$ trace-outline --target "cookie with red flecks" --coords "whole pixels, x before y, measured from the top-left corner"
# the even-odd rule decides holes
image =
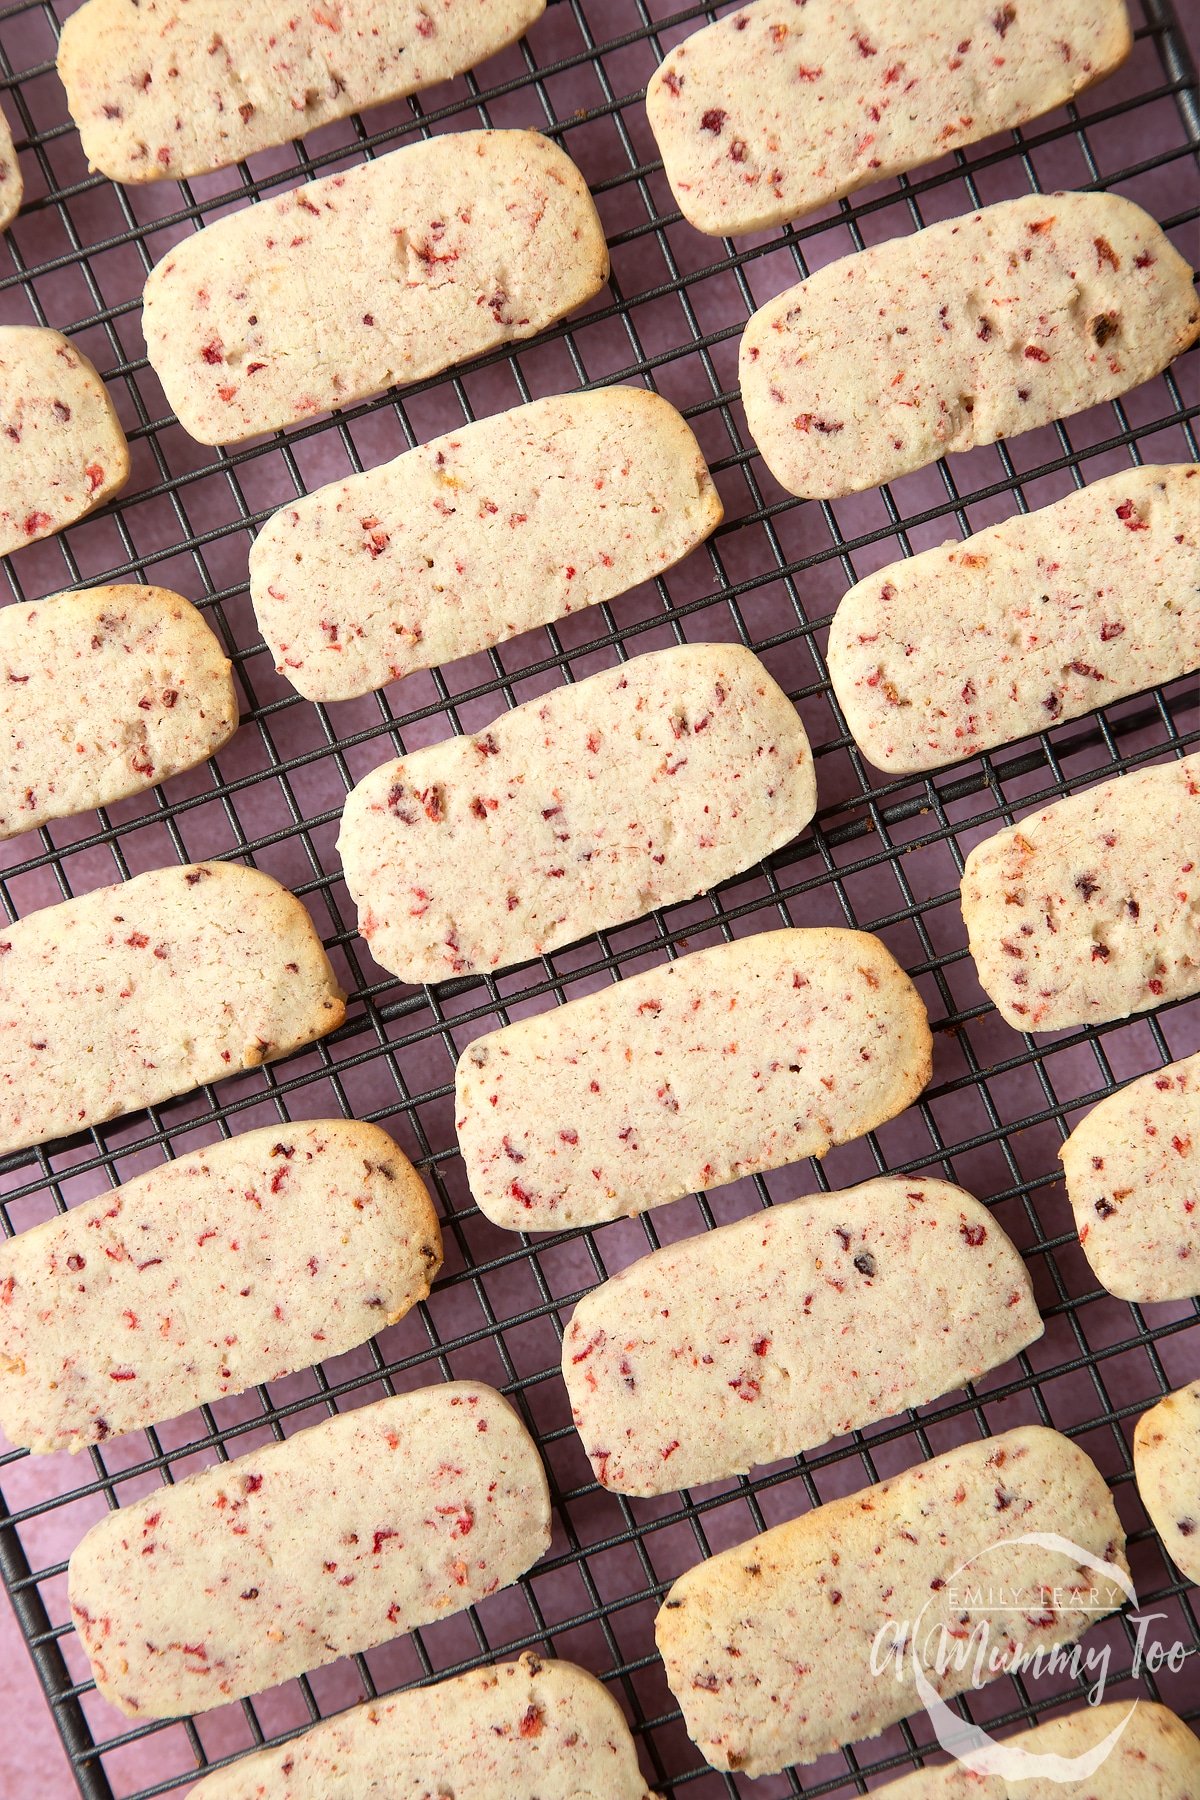
[[[1102,479],[1054,504],[890,565],[861,581],[842,598],[830,629],[828,664],[834,688],[855,739],[873,763],[891,774],[920,772],[971,757],[1200,668],[1200,465],[1148,465]]]
[[[196,1800],[328,1800],[331,1794],[459,1795],[468,1800],[507,1800],[536,1794],[540,1800],[654,1800],[641,1779],[633,1740],[617,1703],[596,1678],[569,1662],[528,1655],[353,1708],[280,1745],[251,1756],[207,1777],[193,1791]]]
[[[400,0],[343,0],[291,10],[276,0],[245,0],[235,8],[220,0],[87,0],[61,27],[57,65],[90,167],[125,184],[186,178],[219,169],[365,108],[396,100],[464,72],[514,41],[542,14],[546,0]]]
[[[694,434],[671,405],[646,389],[618,386],[542,399],[466,426],[278,509],[256,539],[250,554],[251,593],[258,620],[279,669],[304,696],[318,701],[353,697],[409,673],[453,660],[608,599],[665,572],[714,530],[723,517],[719,498]]]
[[[179,1157],[0,1245],[0,1423],[10,1441],[38,1452],[78,1449],[162,1421],[353,1348],[401,1317],[427,1293],[442,1256],[434,1210],[420,1178],[391,1138],[377,1126],[352,1120],[320,1120],[266,1127]]]
[[[918,9],[878,1],[866,9],[856,0],[759,0],[688,36],[668,53],[646,89],[647,113],[675,199],[691,225],[714,235],[734,234],[779,225],[868,185],[913,168],[1062,105],[1121,65],[1133,43],[1123,0],[928,0]]]
[[[208,1710],[453,1614],[508,1585],[534,1563],[550,1543],[550,1495],[537,1449],[513,1408],[488,1385],[457,1381],[417,1390],[331,1417],[284,1440],[212,1467],[110,1513],[88,1532],[70,1559],[69,1594],[73,1620],[101,1694],[128,1716],[157,1718]]]
[[[54,534],[100,505],[125,485],[130,468],[127,442],[102,380],[88,359],[58,332],[42,327],[0,326],[0,554]]]
[[[741,339],[740,376],[748,427],[773,476],[792,494],[834,498],[880,485],[947,455],[1020,434],[1124,393],[1158,373],[1200,335],[1200,303],[1194,291],[1192,271],[1151,216],[1123,197],[1102,192],[1021,196],[880,244],[828,264],[754,312]]]
[[[551,139],[528,129],[442,134],[259,202],[211,224],[172,247],[150,273],[144,289],[143,324],[149,358],[181,423],[201,444],[225,444],[286,426],[441,371],[542,331],[595,294],[608,278],[608,250],[596,209],[579,170]]]
[[[287,1054],[341,1024],[346,1004],[305,905],[269,875],[234,863],[201,863],[156,870],[42,909],[0,930],[0,1149],[18,1149],[80,1130]]]
[[[1042,1323],[1021,1256],[985,1207],[962,1189],[940,1180],[883,1177],[846,1191],[814,1195],[778,1205],[644,1256],[580,1299],[563,1339],[562,1370],[580,1437],[600,1484],[618,1493],[650,1496],[741,1474],[928,1402],[1003,1363],[1042,1335]],[[919,1292],[922,1328],[914,1334],[897,1326]]]
[[[596,1224],[648,1210],[692,1191],[711,1189],[850,1141],[903,1111],[930,1079],[932,1042],[925,1008],[917,989],[877,936],[847,929],[788,929],[760,933],[690,954],[475,1039],[460,1056],[456,1072],[456,1124],[473,1196],[487,1217],[508,1229],[541,1231]]]
[[[1139,1495],[1171,1558],[1188,1581],[1200,1582],[1200,1380],[1164,1398],[1139,1419],[1134,1436],[1134,1467]]]
[[[961,884],[961,904],[979,980],[1005,1020],[1019,1031],[1045,1031],[1117,1020],[1200,991],[1200,753],[1182,759],[1130,772],[1052,804],[983,841],[967,857]]]
[[[1143,1303],[1188,1298],[1200,1292],[1200,1053],[1146,1074],[1099,1103],[1076,1126],[1059,1151],[1081,1246],[1102,1286],[1122,1299]]]
[[[715,1768],[757,1776],[814,1760],[850,1742],[872,1738],[921,1706],[921,1686],[947,1700],[1001,1674],[1016,1648],[1034,1644],[1044,1652],[1075,1640],[1095,1618],[1126,1603],[1124,1534],[1105,1481],[1094,1463],[1065,1436],[1041,1427],[1020,1427],[992,1438],[967,1443],[870,1488],[828,1502],[690,1568],[671,1588],[655,1622],[658,1647],[689,1734]],[[990,1647],[987,1656],[949,1656],[944,1645],[964,1631],[964,1617],[973,1639]]]
[[[197,609],[181,596],[155,586],[105,585],[7,607],[0,614],[0,838],[140,792],[202,762],[222,746],[237,729],[239,715],[227,656]]]
[[[457,736],[380,766],[358,783],[347,798],[338,840],[346,881],[359,913],[359,929],[379,962],[406,981],[432,982],[515,963],[697,894],[745,869],[792,839],[811,819],[817,799],[812,754],[798,711],[753,652],[738,644],[685,644],[639,656],[523,703],[474,734]]]

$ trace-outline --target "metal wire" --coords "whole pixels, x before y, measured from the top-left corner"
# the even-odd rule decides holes
[[[704,1770],[653,1655],[652,1615],[669,1579],[702,1554],[959,1441],[1028,1419],[1079,1437],[1109,1475],[1131,1536],[1146,1611],[1165,1610],[1181,1640],[1200,1652],[1197,1604],[1145,1527],[1130,1483],[1129,1430],[1143,1406],[1200,1368],[1196,1303],[1142,1313],[1098,1291],[1064,1216],[1054,1151],[1079,1111],[1134,1074],[1200,1046],[1200,1009],[1192,1002],[1127,1024],[1033,1039],[1008,1032],[975,987],[956,901],[965,847],[1027,805],[1200,743],[1196,681],[1181,681],[930,779],[883,780],[863,765],[828,687],[823,630],[843,588],[890,557],[1045,500],[1121,464],[1196,458],[1196,353],[1127,400],[852,503],[799,504],[763,478],[732,387],[740,326],[758,300],[847,248],[1008,194],[1062,185],[1130,191],[1188,247],[1200,212],[1200,104],[1170,0],[1144,0],[1130,68],[1061,113],[746,246],[702,240],[679,222],[644,122],[640,90],[667,43],[725,9],[637,0],[556,0],[486,89],[472,77],[340,129],[205,182],[126,191],[86,173],[52,70],[59,9],[26,0],[0,11],[0,81],[27,177],[27,204],[8,241],[14,271],[0,279],[3,318],[68,329],[99,365],[122,412],[135,457],[130,493],[95,517],[5,563],[15,599],[94,580],[155,579],[197,598],[234,661],[246,700],[241,733],[202,776],[7,845],[0,890],[5,916],[171,860],[226,854],[278,873],[312,908],[352,996],[347,1022],[313,1051],[142,1115],[0,1160],[6,1233],[179,1151],[263,1122],[341,1112],[387,1123],[427,1176],[446,1233],[447,1265],[427,1305],[357,1356],[89,1452],[36,1493],[23,1454],[0,1457],[0,1567],[79,1785],[88,1800],[172,1792],[216,1755],[280,1739],[358,1695],[460,1671],[527,1648],[575,1657],[609,1682],[633,1723],[646,1772],[665,1795],[850,1794],[921,1759],[912,1725],[764,1785]],[[535,691],[664,642],[735,636],[761,654],[801,707],[817,757],[822,809],[803,839],[710,895],[505,974],[404,990],[373,966],[354,932],[333,844],[342,793],[382,757],[480,723]],[[77,1537],[101,1509],[369,1397],[463,1374],[493,1380],[512,1396],[541,1445],[557,1522],[550,1554],[513,1591],[386,1652],[353,1658],[348,1680],[326,1670],[240,1709],[241,1722],[122,1725],[96,1698],[64,1607],[64,1561],[44,1559],[40,1529],[67,1509]],[[1048,1337],[981,1386],[746,1479],[647,1503],[601,1493],[573,1435],[557,1365],[564,1316],[583,1290],[660,1241],[811,1188],[922,1167],[988,1198],[1031,1264]],[[491,1229],[471,1203],[454,1146],[452,1061],[476,1032],[691,946],[783,923],[845,922],[879,932],[919,982],[938,1043],[934,1083],[904,1120],[833,1156],[605,1229],[527,1239]],[[610,291],[580,317],[522,347],[246,448],[202,453],[172,422],[139,347],[140,282],[166,245],[234,202],[437,130],[517,123],[543,128],[581,164],[603,213],[615,262]],[[275,506],[322,480],[421,441],[439,405],[439,430],[548,390],[644,380],[680,404],[705,445],[729,515],[705,552],[637,594],[357,704],[314,708],[276,679],[246,599],[245,546]],[[962,1704],[977,1719],[1027,1722],[1082,1689],[1006,1679]],[[1135,1689],[1200,1717],[1195,1667],[1179,1684],[1143,1672]],[[1112,168],[1112,143],[1134,119],[1145,156]],[[1109,1629],[1117,1679],[1132,1666],[1128,1621]]]

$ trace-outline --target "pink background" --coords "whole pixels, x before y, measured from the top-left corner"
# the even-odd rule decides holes
[[[263,652],[245,593],[246,531],[219,461],[169,424],[160,390],[145,368],[136,301],[146,266],[190,225],[154,226],[181,204],[173,183],[122,196],[87,175],[54,73],[48,8],[0,17],[0,45],[23,85],[38,144],[21,150],[29,206],[0,251],[0,270],[41,268],[32,287],[47,322],[64,328],[105,308],[109,320],[78,335],[109,383],[133,443],[134,473],[120,506],[66,533],[74,568],[56,541],[12,558],[14,593],[26,599],[133,565],[215,609],[237,650],[247,724],[218,761],[260,865],[305,894],[349,989],[387,1006],[403,997],[356,943],[332,845],[345,784],[395,751],[372,699],[318,710],[295,702]],[[903,918],[910,900],[871,835],[834,843],[830,861],[777,858],[794,923],[843,923],[845,903],[914,971],[940,1032],[928,1103],[877,1135],[888,1167],[923,1164],[994,1200],[997,1215],[1027,1254],[1049,1330],[1029,1358],[1051,1421],[1068,1429],[1111,1411],[1121,1422],[1079,1439],[1113,1478],[1142,1594],[1162,1591],[1186,1638],[1185,1600],[1144,1524],[1122,1447],[1143,1404],[1200,1371],[1195,1307],[1143,1309],[1157,1342],[1148,1350],[1128,1308],[1100,1294],[1077,1248],[1056,1167],[1060,1110],[1095,1097],[1106,1076],[1087,1044],[1043,1042],[1038,1065],[984,1002],[962,950],[952,853],[924,813],[890,827],[921,923]],[[653,1587],[697,1559],[694,1525],[670,1501],[623,1503],[592,1490],[555,1375],[554,1303],[645,1252],[648,1236],[636,1220],[553,1243],[534,1265],[469,1208],[446,1095],[454,1051],[496,1019],[471,991],[442,1001],[447,1033],[436,1032],[427,1001],[388,1020],[398,1071],[422,1103],[409,1118],[396,1111],[395,1075],[378,1058],[341,1076],[341,1094],[356,1114],[377,1113],[434,1176],[448,1221],[446,1270],[427,1311],[387,1333],[382,1349],[402,1388],[454,1374],[519,1384],[561,1499],[548,1569],[533,1588],[558,1650],[604,1675],[617,1664],[650,1719],[675,1710],[652,1658]],[[700,550],[666,584],[691,638],[731,638],[738,622],[721,586],[738,586],[741,624],[798,703],[817,752],[823,820],[830,827],[861,817],[859,772],[826,698],[819,645],[785,636],[796,620],[785,582],[774,575],[751,478],[770,507],[785,499],[757,463],[749,478],[711,396],[732,389],[746,300],[732,274],[697,275],[725,252],[681,223],[648,233],[647,195],[664,218],[674,214],[660,175],[628,181],[629,156],[655,158],[636,95],[656,61],[633,0],[554,5],[529,36],[538,66],[575,58],[543,91],[561,120],[577,107],[603,110],[562,139],[593,187],[614,251],[614,277],[661,392],[689,409],[727,505],[718,567]],[[77,1791],[13,1619],[0,1604],[0,1791],[10,1800],[66,1800]],[[757,1518],[740,1483],[701,1491],[711,1548],[910,1462],[922,1452],[905,1423],[870,1433],[871,1469],[844,1446],[808,1460],[813,1493],[794,1474],[759,1489]],[[809,618],[825,620],[850,579],[829,534],[867,540],[852,558],[859,577],[903,550],[877,494],[829,508],[786,506],[772,520],[786,558],[816,558],[799,579]],[[1167,96],[1109,120],[1107,108],[1165,86],[1153,41],[1142,37],[1129,67],[1080,102],[1102,175],[1183,143],[1175,102]],[[95,1474],[89,1458],[52,1457],[0,1465],[0,1486],[12,1511],[52,1498],[61,1504],[20,1531],[34,1568],[57,1565],[104,1508],[103,1496],[70,1497]],[[553,333],[517,358],[530,396],[577,386],[576,355],[589,381],[628,375],[639,353],[602,294],[570,336]],[[415,676],[388,695],[408,748],[490,720],[505,702],[487,688],[498,665],[480,656],[443,672],[455,715],[433,677]],[[239,490],[253,516],[347,469],[346,439],[332,427],[290,434],[295,471],[276,448],[237,463]],[[1143,1019],[1104,1033],[1103,1053],[1118,1080],[1200,1048],[1200,1005],[1166,1012],[1159,1043]],[[238,845],[205,771],[167,787],[186,856],[225,853]],[[104,1767],[118,1795],[190,1767],[190,1749],[178,1725],[106,1755]],[[179,854],[151,799],[110,809],[130,874]],[[1165,220],[1195,209],[1200,189],[1185,157],[1116,186]],[[479,73],[484,89],[518,83],[490,105],[491,124],[545,124],[546,113],[516,49]],[[117,876],[93,817],[52,830],[75,893]],[[1149,461],[1189,455],[1159,381],[1124,402]],[[282,1067],[294,1118],[338,1110],[342,1101],[327,1066],[313,1054]],[[1032,505],[1069,491],[1070,475],[1043,471],[1062,451],[1049,430],[1009,447]],[[26,839],[0,848],[20,914],[59,897],[52,872]],[[612,618],[639,651],[673,641],[660,591],[647,587],[613,605]],[[905,515],[942,509],[908,537],[917,550],[957,530],[932,471],[893,486]],[[1007,1369],[980,1384],[992,1432],[1038,1416],[1032,1385]],[[500,661],[518,700],[560,679],[538,667],[553,645],[539,632],[504,649]],[[406,398],[407,422],[420,440],[461,420],[456,388],[446,381]],[[589,613],[559,628],[578,676],[610,662],[607,621]],[[755,305],[796,278],[790,256],[763,234],[743,270]],[[356,417],[351,442],[368,466],[405,447],[391,407]],[[466,377],[464,391],[480,416],[525,398],[503,360]],[[1,1180],[16,1230],[47,1216],[53,1204],[28,1163]],[[1091,174],[1070,137],[1049,141],[1033,158],[1043,187],[1083,185]],[[527,1600],[512,1593],[480,1611],[494,1655],[530,1634]],[[969,152],[983,202],[1028,188],[1019,162],[988,160],[1000,140]],[[243,1082],[221,1091],[239,1130],[277,1117],[272,1084]],[[749,876],[724,896],[750,931],[781,922],[761,875]],[[123,1180],[158,1159],[138,1120],[105,1133]],[[104,1189],[107,1177],[78,1150],[52,1159],[68,1204]],[[962,851],[996,825],[987,792],[946,802]],[[1052,739],[1069,779],[1106,766],[1107,753],[1065,726]],[[250,1396],[215,1410],[235,1453],[266,1438]],[[435,1669],[477,1653],[462,1619],[421,1635]],[[162,1111],[178,1148],[214,1138],[199,1096]],[[1123,752],[1155,748],[1164,737],[1130,705],[1108,709]],[[996,451],[954,459],[959,492],[970,497],[1003,477]],[[381,1688],[425,1672],[404,1641],[367,1659]],[[186,1450],[203,1429],[194,1416],[158,1434],[180,1475],[212,1458]],[[200,1737],[214,1756],[249,1742],[238,1708],[204,1722]],[[360,1402],[381,1392],[365,1351],[326,1370]],[[361,1692],[354,1670],[339,1666],[312,1681],[324,1709],[347,1705]],[[690,1199],[653,1216],[662,1242],[702,1228],[709,1215]],[[668,1776],[697,1767],[678,1722],[652,1733]],[[875,1172],[861,1144],[832,1154],[823,1179],[837,1187]],[[967,209],[972,197],[957,179],[921,195],[926,222]],[[970,1414],[943,1418],[935,1405],[925,1423],[933,1452],[976,1433]],[[868,243],[912,225],[899,198],[862,216]],[[1070,444],[1085,453],[1115,430],[1109,408],[1071,422]],[[762,1195],[748,1182],[709,1197],[718,1223],[753,1208]],[[94,256],[90,286],[73,250],[122,232],[132,217],[144,238]],[[305,1717],[293,1683],[258,1708],[266,1729]],[[717,939],[704,901],[671,912],[694,947]],[[844,225],[804,238],[811,267],[853,247]],[[775,1201],[818,1186],[806,1163],[766,1178]],[[208,216],[239,179],[232,172],[191,184]],[[118,1736],[126,1725],[92,1695],[84,1703],[97,1739]],[[148,1453],[143,1438],[104,1447],[109,1472],[132,1466]],[[605,85],[584,63],[585,27],[600,42],[632,41],[604,56]],[[27,290],[11,284],[0,294],[0,319],[31,322]],[[1008,802],[1043,791],[1052,777],[1041,767],[1004,784]],[[973,530],[1014,509],[1003,493],[968,505]],[[313,157],[355,143],[348,123],[308,140]],[[1175,688],[1175,719],[1196,731],[1195,683]],[[421,97],[426,115],[464,98],[461,81]],[[315,1395],[311,1376],[272,1387],[276,1404]],[[613,1606],[608,1630],[571,1624],[599,1599]],[[654,943],[648,927],[608,935],[622,954]],[[62,1575],[41,1584],[53,1620],[66,1620]],[[1089,480],[1128,463],[1120,448],[1085,463]],[[1179,1707],[1195,1703],[1195,1674],[1161,1691]],[[255,177],[293,166],[290,151],[255,158]],[[371,114],[371,131],[405,124],[408,107]],[[686,273],[692,321],[664,285]],[[644,1533],[637,1546],[604,1547],[631,1520]],[[555,959],[560,972],[586,968],[595,946]],[[698,1800],[727,1790],[711,1775],[686,1784]],[[1194,406],[1196,355],[1174,373]],[[997,1685],[974,1716],[1013,1706]],[[1072,1370],[1083,1350],[1101,1358],[1096,1376]],[[330,753],[325,723],[349,747],[343,765]],[[1174,238],[1197,261],[1195,221]],[[87,1671],[70,1639],[62,1645],[75,1679]],[[708,351],[677,356],[695,326]],[[832,1781],[845,1764],[831,1757],[811,1777]],[[893,1732],[861,1760],[904,1748]],[[286,777],[274,773],[273,752],[300,760]],[[133,1498],[157,1479],[140,1475],[119,1490]],[[898,194],[894,182],[858,197],[863,204]],[[1194,0],[1184,0],[1193,46],[1200,33]],[[764,1781],[744,1791],[773,1796],[787,1784]],[[454,1351],[435,1360],[429,1330]],[[52,183],[63,205],[38,205]],[[202,557],[176,547],[206,538]]]

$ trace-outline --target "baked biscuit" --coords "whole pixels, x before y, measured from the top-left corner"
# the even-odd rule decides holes
[[[695,895],[744,870],[794,838],[813,816],[816,798],[812,755],[798,712],[758,659],[741,645],[687,644],[639,656],[577,683],[559,686],[501,716],[486,730],[444,741],[373,770],[346,800],[339,842],[346,883],[359,911],[359,928],[377,961],[407,982],[434,982],[521,961]]]
[[[184,598],[160,587],[106,585],[4,608],[0,615],[0,837],[7,837],[142,791],[200,763],[216,752],[238,729],[238,709],[227,656],[197,609]]]
[[[676,564],[721,522],[722,506],[693,433],[672,406],[648,390],[621,386],[539,400],[446,434],[377,468],[325,487],[275,512],[249,553],[251,594],[261,629],[281,671],[307,699],[331,700],[358,696],[408,673],[453,660],[618,595]]]
[[[393,1323],[425,1296],[441,1262],[441,1238],[427,1191],[406,1157],[381,1128],[351,1119],[273,1125],[181,1156],[0,1245],[0,1422],[10,1442],[39,1452],[74,1451],[341,1354]]]
[[[287,1054],[340,1025],[346,1011],[342,995],[307,910],[289,891],[260,871],[230,863],[201,863],[157,870],[40,910],[0,930],[0,1151],[22,1148],[94,1125]]]
[[[478,1038],[461,1054],[456,1071],[456,1124],[473,1197],[490,1220],[514,1230],[557,1230],[636,1214],[690,1192],[716,1187],[850,1141],[903,1111],[929,1081],[933,1048],[927,1016],[917,989],[876,936],[840,928],[766,932],[694,953]]]
[[[1120,395],[1158,373],[1200,335],[1200,309],[1190,268],[1149,215],[1116,193],[1027,195],[893,239],[826,265],[755,312],[743,333],[740,355],[741,389],[750,433],[773,476],[794,495],[834,498],[880,485],[947,455],[1016,435]]]
[[[71,1615],[101,1695],[130,1717],[154,1718],[207,1710],[455,1613],[513,1581],[536,1561],[551,1541],[547,1481],[533,1441],[508,1403],[487,1385],[458,1381],[420,1389],[340,1414],[277,1443],[213,1466],[110,1513],[88,1532],[69,1560]]]
[[[130,467],[127,442],[101,378],[89,360],[58,332],[42,327],[4,326],[0,328],[0,553],[8,554],[26,544],[54,534],[102,504],[125,485]]]
[[[292,10],[275,0],[246,0],[234,9],[224,0],[88,0],[62,24],[57,67],[90,167],[124,184],[186,178],[219,169],[365,108],[395,100],[457,75],[516,40],[544,10],[545,0],[454,0],[432,7],[427,0],[345,0]]]
[[[151,271],[144,289],[143,326],[149,359],[182,426],[202,444],[225,444],[283,427],[433,374],[543,330],[595,294],[608,278],[608,254],[597,212],[579,170],[551,140],[531,130],[508,130],[440,135],[265,200],[217,221],[175,245]]]

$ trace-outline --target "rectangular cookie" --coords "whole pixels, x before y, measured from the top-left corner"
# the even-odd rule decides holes
[[[432,982],[515,963],[693,896],[740,872],[796,837],[814,814],[816,795],[811,749],[797,711],[752,652],[738,644],[688,644],[642,655],[517,707],[474,736],[458,736],[373,770],[346,800],[338,846],[362,933],[377,961],[407,982]]]
[[[461,73],[518,39],[545,8],[540,0],[342,0],[293,10],[276,0],[252,0],[232,8],[226,0],[89,0],[63,24],[56,63],[90,168],[125,184],[186,178],[214,171],[370,106],[399,99]]]
[[[722,507],[695,436],[672,406],[646,389],[621,386],[539,400],[446,434],[370,471],[328,486],[277,511],[259,534],[250,552],[250,585],[256,616],[280,670],[307,699],[353,698],[409,673],[461,657],[620,594],[676,564],[721,522]]]
[[[455,1613],[513,1581],[538,1559],[550,1542],[549,1493],[537,1449],[511,1406],[488,1386],[459,1380],[377,1401],[194,1475],[111,1512],[88,1532],[69,1560],[71,1616],[101,1695],[125,1714],[146,1719],[206,1711]]]
[[[435,1212],[420,1178],[386,1131],[352,1119],[274,1125],[183,1155],[0,1245],[0,1424],[11,1443],[39,1452],[70,1451],[160,1421],[352,1349],[398,1319],[427,1294],[442,1257]]]
[[[19,211],[23,196],[23,178],[7,118],[0,111],[0,230],[6,230]]]
[[[1108,1022],[1200,992],[1200,753],[1176,761],[1131,772],[1054,803],[976,846],[966,860],[961,887],[962,911],[980,983],[1003,1017],[1017,1031],[1042,1031]]]
[[[340,1025],[345,1013],[344,999],[306,908],[274,879],[256,870],[231,863],[201,863],[157,870],[36,912],[0,930],[0,1151],[19,1149],[80,1130],[287,1054]]]
[[[881,1789],[886,1800],[1039,1800],[1042,1794],[1046,1800],[1194,1800],[1200,1793],[1200,1738],[1169,1709],[1143,1697],[1082,1708],[999,1740],[1009,1756],[1005,1768],[1020,1768],[1012,1759],[1060,1757],[1079,1764],[1079,1778],[1057,1773],[1040,1782],[1032,1767],[1030,1776],[974,1773],[960,1762],[919,1771]],[[1093,1771],[1088,1753],[1098,1748],[1111,1734],[1116,1740]]]
[[[936,1399],[1000,1365],[1042,1336],[1042,1322],[1021,1256],[983,1204],[944,1181],[882,1177],[847,1191],[805,1196],[644,1256],[581,1298],[563,1338],[562,1369],[582,1443],[601,1486],[620,1493],[647,1497],[740,1474]]]
[[[889,565],[852,587],[840,603],[829,632],[829,676],[851,731],[866,757],[889,774],[917,773],[977,755],[1200,667],[1200,465],[1182,464],[1135,468],[1103,479],[1041,510],[1009,518],[987,530]]]
[[[1042,1648],[1072,1643],[1101,1612],[1119,1609],[1129,1596],[1123,1531],[1103,1478],[1091,1460],[1064,1436],[1043,1427],[1020,1427],[988,1440],[967,1443],[866,1490],[834,1500],[691,1568],[673,1584],[655,1623],[658,1646],[689,1734],[715,1768],[755,1776],[814,1761],[844,1744],[875,1736],[921,1706],[913,1668],[915,1640],[925,1681],[943,1700],[972,1689],[977,1659],[935,1667],[942,1638],[985,1625],[993,1653],[1022,1643]],[[1070,1555],[1076,1549],[1110,1566],[1110,1575]],[[1066,1553],[1043,1541],[1051,1534],[1070,1543]],[[982,1682],[1001,1674],[983,1658]]]
[[[1149,215],[1121,196],[1099,192],[1024,196],[893,239],[827,265],[754,312],[742,337],[739,375],[749,430],[770,471],[794,495],[835,498],[892,480],[942,457],[1027,431],[1121,394],[1158,373],[1200,335],[1200,309],[1190,268]]]
[[[193,1800],[350,1800],[366,1795],[482,1800],[657,1800],[641,1779],[632,1737],[618,1705],[597,1678],[569,1662],[524,1654],[519,1659],[370,1702],[326,1720],[288,1742],[240,1760],[201,1781],[192,1791]]]
[[[1150,1303],[1192,1298],[1200,1289],[1200,1053],[1144,1075],[1099,1103],[1073,1130],[1059,1151],[1080,1243],[1098,1280],[1110,1292],[1127,1301]]]
[[[594,295],[608,279],[608,257],[603,230],[582,175],[559,147],[533,130],[463,132],[435,137],[247,207],[206,227],[172,248],[150,273],[144,289],[143,325],[149,359],[180,422],[201,444],[227,444],[443,371],[509,342],[534,336]]]
[[[125,584],[106,585],[4,608],[0,615],[0,839],[138,793],[204,761],[231,737],[238,727],[238,708],[227,656],[197,609],[183,597],[163,588]]]
[[[915,168],[1058,107],[1120,66],[1133,46],[1124,0],[1041,0],[1000,6],[996,0],[929,0],[918,10],[851,0],[760,0],[692,34],[671,50],[648,84],[646,111],[675,200],[693,227],[717,236],[777,226],[873,183]]]
[[[456,1125],[473,1197],[489,1220],[514,1230],[549,1230],[597,1224],[808,1156],[820,1156],[900,1113],[930,1080],[932,1042],[924,1006],[913,984],[876,936],[844,929],[791,929],[763,933],[692,954],[478,1038],[461,1055],[456,1070]]]
[[[1139,1417],[1134,1437],[1133,1458],[1138,1493],[1154,1527],[1175,1565],[1189,1582],[1200,1583],[1200,1379],[1166,1397]]]
[[[0,326],[0,554],[8,554],[28,543],[54,534],[100,505],[124,486],[130,469],[128,444],[104,385],[93,365],[58,332],[42,327]]]

